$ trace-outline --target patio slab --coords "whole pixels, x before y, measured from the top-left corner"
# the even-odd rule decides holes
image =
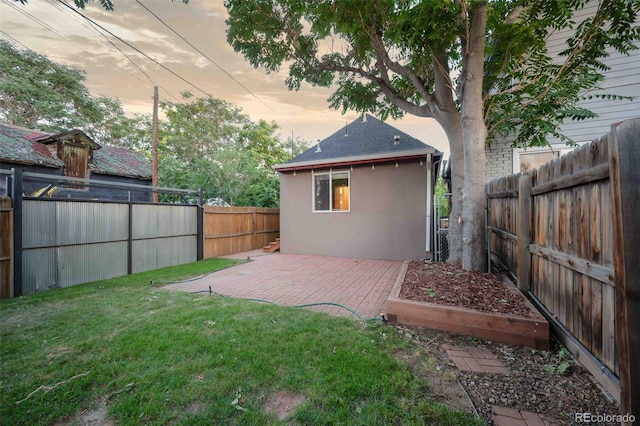
[[[227,257],[239,259],[251,258],[250,262],[219,271],[195,281],[168,285],[167,289],[193,292],[211,289],[218,293],[234,297],[260,299],[288,306],[326,302],[334,303],[346,306],[358,313],[363,318],[379,317],[381,312],[386,312],[386,301],[394,285],[402,267],[402,261],[375,260],[283,254],[278,253],[264,254],[259,251],[246,252]],[[347,310],[336,306],[324,305],[310,308],[319,311],[340,316],[354,316]]]

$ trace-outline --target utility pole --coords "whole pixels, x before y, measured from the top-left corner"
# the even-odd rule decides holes
[[[158,86],[154,86],[153,118],[152,155],[153,155],[152,166],[152,186],[154,187],[153,198],[153,202],[156,203],[158,202],[158,193],[155,189],[158,185]]]

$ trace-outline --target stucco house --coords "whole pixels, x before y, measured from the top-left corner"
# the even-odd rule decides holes
[[[640,49],[635,49],[627,56],[611,50],[610,55],[601,61],[610,68],[604,71],[605,80],[599,93],[632,97],[631,101],[594,97],[584,99],[578,105],[597,113],[597,117],[582,121],[567,121],[560,126],[561,133],[570,138],[579,145],[590,142],[609,132],[611,125],[640,115]],[[487,171],[486,181],[535,168],[570,151],[574,148],[552,137],[549,141],[550,146],[524,149],[511,146],[510,140],[493,141],[486,149]],[[559,53],[567,47],[566,42],[571,30],[553,31],[547,42],[549,54],[559,56]],[[598,6],[597,2],[590,2],[575,17],[576,24],[593,14],[594,16]]]
[[[394,260],[423,259],[433,248],[432,226],[434,185],[443,154],[434,148],[370,115],[366,115],[349,124],[285,164],[276,165],[274,169],[280,173],[280,249],[282,253]]]
[[[114,183],[125,183],[151,186],[152,165],[142,153],[127,149],[98,144],[83,132],[77,129],[57,134],[52,134],[10,125],[0,124],[0,169],[9,170],[13,168],[21,169],[26,172],[106,181]],[[24,195],[62,198],[112,200],[128,200],[129,191],[113,187],[98,187],[92,186],[76,187],[68,185],[50,185],[45,182],[26,179],[23,185]],[[152,201],[152,191],[131,191],[131,201]],[[7,176],[3,173],[0,177],[0,195],[8,195]]]

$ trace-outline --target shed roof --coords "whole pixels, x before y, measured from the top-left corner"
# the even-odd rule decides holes
[[[64,162],[54,157],[47,147],[34,139],[48,135],[46,133],[15,126],[0,124],[0,160],[13,163],[35,165],[50,167],[60,167],[64,166]]]
[[[370,161],[384,161],[423,156],[429,154],[441,154],[435,148],[366,113],[363,118],[359,118],[307,150],[287,163],[275,166],[274,169],[281,171],[310,167],[346,163],[345,164]]]
[[[148,179],[152,178],[152,165],[143,153],[123,148],[103,145],[100,149],[93,152],[93,160],[90,166],[92,172],[102,174]]]
[[[52,134],[4,124],[0,124],[0,160],[13,163],[51,167],[64,167],[64,162],[56,157],[45,144],[71,135],[81,134],[89,141],[89,145],[93,150],[93,157],[89,167],[92,172],[100,174],[147,179],[151,179],[152,173],[152,165],[142,153],[128,149],[109,146],[100,146],[79,130],[73,130],[57,134]]]

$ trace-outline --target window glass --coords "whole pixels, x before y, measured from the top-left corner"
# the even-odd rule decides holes
[[[324,174],[320,175],[316,174],[315,179],[314,192],[315,190],[314,199],[314,209],[317,211],[329,211],[330,203],[330,193],[329,189],[330,175],[328,174]]]
[[[540,152],[520,153],[520,171],[524,173],[527,171],[536,169],[548,162],[558,157],[558,152],[554,152],[544,151],[545,152]]]
[[[347,172],[342,173],[335,173],[331,175],[332,191],[333,200],[332,205],[332,210],[342,211],[349,210],[349,177]]]

